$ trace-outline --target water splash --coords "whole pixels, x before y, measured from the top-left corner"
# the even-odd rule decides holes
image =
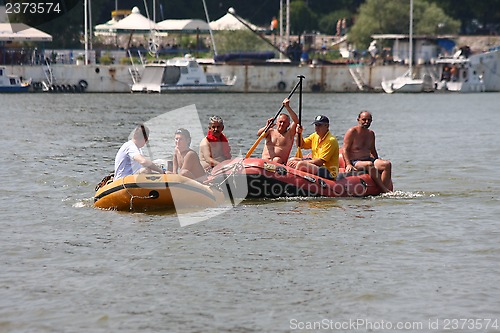
[[[382,194],[376,197],[386,198],[403,199],[411,199],[420,198],[428,196],[433,196],[433,194],[429,195],[424,194],[426,193],[420,192],[408,192],[399,190],[391,192]]]

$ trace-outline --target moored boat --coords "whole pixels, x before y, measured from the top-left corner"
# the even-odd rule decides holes
[[[177,174],[137,174],[127,176],[123,178],[115,180],[103,180],[102,186],[97,188],[94,198],[94,206],[98,208],[109,209],[123,211],[147,211],[172,210],[214,207],[223,203],[224,199],[223,193],[211,187]]]
[[[409,36],[409,50],[408,55],[409,59],[408,63],[409,67],[407,72],[401,76],[391,80],[382,80],[381,85],[384,91],[389,94],[397,92],[404,93],[409,93],[428,92],[433,91],[434,87],[432,78],[428,75],[426,75],[421,79],[415,78],[413,74],[413,0],[410,0],[410,13]]]
[[[30,82],[23,81],[18,75],[6,75],[6,71],[5,67],[0,67],[0,92],[15,93],[24,92],[28,92],[30,86]]]
[[[474,54],[470,54],[470,48],[464,47],[459,50],[453,57],[444,57],[435,61],[438,66],[438,75],[439,79],[436,83],[436,87],[437,91],[457,92],[465,93],[470,92],[487,92],[498,91],[500,88],[500,81],[497,73],[497,69],[500,64],[500,47],[492,48],[486,52]]]
[[[413,75],[411,71],[407,71],[405,74],[392,80],[383,80],[381,83],[383,90],[387,93],[401,92],[406,93],[416,93],[424,91],[424,79],[417,79],[413,78]]]
[[[236,77],[230,78],[224,78],[218,73],[206,73],[194,58],[187,54],[184,58],[177,58],[146,64],[139,80],[132,85],[131,92],[162,93],[171,91],[176,92],[208,92],[225,91],[236,83]]]
[[[226,184],[233,189],[230,191],[224,192],[237,197],[244,195],[246,199],[255,198],[305,197],[361,197],[377,195],[383,193],[367,173],[340,173],[336,181],[327,179],[279,164],[259,158],[238,158],[222,163],[212,170],[211,182],[220,186]]]
[[[461,58],[452,58],[450,59],[440,59],[435,62],[443,67],[439,68],[440,76],[440,80],[436,84],[436,91],[461,92],[484,92],[486,88],[481,74],[474,70],[471,65],[469,59]]]

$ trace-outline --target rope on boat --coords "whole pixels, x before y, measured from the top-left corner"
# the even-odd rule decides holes
[[[234,182],[234,175],[239,172],[246,167],[243,163],[243,159],[239,159],[241,160],[233,164],[230,168],[231,172],[227,174],[225,178],[217,184],[215,184],[211,185],[222,191],[222,187],[229,179],[229,178],[233,177],[233,185],[236,186]],[[228,170],[229,169],[224,168],[219,171],[224,172]]]
[[[129,210],[133,210],[133,200],[136,199],[152,199],[156,198],[156,196],[151,194],[147,196],[137,196],[133,195],[125,185],[124,179],[126,178],[124,176],[122,179],[122,185],[123,187],[130,196],[130,199]]]

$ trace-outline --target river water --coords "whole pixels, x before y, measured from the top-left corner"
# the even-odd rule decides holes
[[[111,212],[92,208],[94,185],[112,168],[115,153],[136,124],[183,106],[195,104],[205,128],[208,115],[222,115],[233,151],[245,154],[257,138],[256,131],[279,109],[283,94],[218,94],[144,95],[110,94],[48,95],[44,94],[0,95],[1,142],[4,148],[1,189],[3,196],[0,242],[0,332],[242,332],[345,331],[500,332],[500,234],[499,230],[500,200],[498,126],[500,93],[451,95],[437,94],[304,94],[303,121],[308,124],[316,114],[326,114],[332,122],[331,129],[341,143],[344,132],[356,123],[356,115],[365,108],[373,113],[379,154],[393,162],[395,193],[371,198],[303,199],[246,202],[203,222],[181,228],[176,215]],[[314,128],[307,125],[305,132],[310,133]],[[296,95],[291,105],[297,107]]]

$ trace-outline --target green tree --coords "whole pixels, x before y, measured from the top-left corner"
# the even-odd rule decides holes
[[[238,30],[234,31],[220,31],[216,32],[214,36],[217,49],[218,53],[223,53],[245,51],[261,51],[272,50],[274,51],[271,47],[252,32],[248,30]]]
[[[349,39],[359,48],[365,48],[370,44],[372,34],[409,34],[410,0],[367,0],[364,4],[360,6],[359,14],[349,34]],[[457,33],[460,26],[460,22],[446,15],[443,10],[436,5],[430,3],[426,0],[414,0],[413,17],[413,28],[414,34],[426,34],[431,35],[449,33]]]
[[[290,3],[290,28],[292,34],[301,35],[305,32],[311,32],[317,30],[318,26],[318,19],[316,14],[309,8],[304,0],[295,0]]]
[[[321,17],[319,20],[318,29],[323,33],[331,35],[335,35],[337,32],[337,23],[339,19],[350,18],[353,14],[346,9],[337,10],[338,11],[331,12]]]
[[[432,0],[444,9],[447,14],[461,21],[461,32],[464,33],[476,32],[474,31],[468,31],[472,26],[472,21],[477,21],[479,25],[487,26],[494,25],[498,26],[500,19],[500,0],[483,0],[479,1],[475,0],[462,0],[458,2],[455,0]]]
[[[459,20],[455,20],[445,14],[444,10],[436,5],[435,3],[428,5],[424,5],[420,4],[415,10],[415,12],[418,16],[418,20],[415,21],[414,26],[414,30],[416,34],[428,35],[451,34],[458,34],[460,29],[461,24]]]

